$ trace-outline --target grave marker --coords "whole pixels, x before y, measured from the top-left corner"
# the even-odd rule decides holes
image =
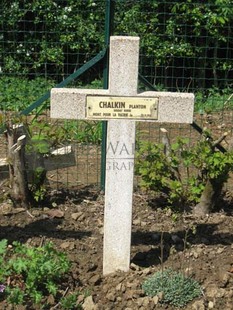
[[[103,119],[108,121],[106,164],[105,204],[104,221],[104,235],[103,272],[105,276],[118,270],[129,271],[130,259],[131,231],[132,221],[132,207],[134,167],[135,124],[135,120],[144,121],[179,123],[192,123],[193,117],[194,95],[186,93],[152,92],[137,93],[139,50],[139,37],[112,36],[110,41],[109,90],[95,89],[51,89],[51,117],[63,119]]]

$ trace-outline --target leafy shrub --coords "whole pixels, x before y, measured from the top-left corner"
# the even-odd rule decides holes
[[[51,243],[49,243],[41,247],[28,247],[17,242],[13,242],[13,248],[10,250],[7,246],[7,240],[0,240],[0,284],[4,286],[4,294],[10,304],[21,304],[25,302],[31,302],[36,304],[40,304],[45,296],[50,294],[56,297],[58,290],[58,284],[60,280],[70,269],[70,263],[64,253],[56,251]]]
[[[167,195],[168,203],[174,206],[182,206],[189,202],[197,202],[203,189],[203,183],[198,179],[196,175],[191,175],[190,170],[192,163],[191,158],[191,154],[188,143],[188,139],[178,139],[177,142],[171,145],[171,150],[169,157],[164,154],[164,144],[153,144],[150,142],[142,142],[139,147],[136,158],[136,172],[141,178],[140,185],[143,189],[150,190],[157,192],[162,192]]]
[[[140,184],[142,188],[158,192],[164,192],[167,196],[168,202],[172,206],[183,206],[187,204],[194,204],[198,203],[202,193],[208,180],[211,180],[220,185],[227,181],[229,174],[233,167],[233,155],[231,151],[223,153],[215,150],[213,141],[205,136],[193,146],[191,146],[188,139],[182,139],[178,138],[176,142],[171,145],[169,155],[164,154],[164,144],[153,144],[150,142],[143,142],[139,145],[139,149],[137,153],[136,172],[141,178]]]
[[[189,277],[185,277],[182,273],[174,271],[170,269],[166,269],[168,270],[160,271],[156,272],[153,276],[149,278],[143,283],[142,287],[146,295],[153,297],[154,296],[160,293],[163,293],[163,297],[162,302],[172,304],[173,306],[182,307],[195,298],[201,295],[201,288],[197,281]]]

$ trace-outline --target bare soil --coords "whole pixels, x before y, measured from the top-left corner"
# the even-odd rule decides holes
[[[120,272],[103,278],[102,272],[103,238],[104,196],[99,189],[93,186],[86,187],[82,185],[99,182],[100,168],[100,151],[99,147],[84,148],[78,144],[75,148],[76,166],[48,171],[48,184],[49,190],[46,201],[42,206],[27,210],[20,208],[13,208],[11,204],[7,199],[7,179],[0,180],[0,239],[7,238],[10,244],[15,240],[33,246],[39,246],[51,240],[57,249],[66,252],[72,263],[71,272],[64,278],[60,288],[60,296],[76,291],[80,291],[79,301],[83,306],[83,310],[109,310],[121,309],[127,310],[166,309],[171,310],[176,308],[146,296],[142,289],[143,282],[150,276],[163,268],[171,268],[192,277],[201,284],[203,291],[202,296],[191,302],[184,309],[203,310],[207,309],[228,310],[233,310],[233,220],[232,179],[227,184],[227,192],[218,209],[210,215],[203,218],[197,218],[190,214],[174,215],[166,208],[163,200],[138,191],[134,193],[132,228],[132,239],[130,269],[127,273]],[[214,139],[218,139],[223,133],[232,127],[233,111],[228,113],[209,115],[195,118],[200,125],[211,129]],[[173,125],[168,128],[166,124],[172,142],[177,136],[188,137],[194,142],[201,136],[188,125]],[[140,123],[140,139],[149,139],[158,143],[160,136],[159,125]],[[49,309],[61,309],[58,299],[54,300],[48,295]],[[0,157],[6,157],[6,147],[5,140],[1,137]],[[12,306],[0,301],[0,309],[13,310]],[[33,310],[32,306],[25,305],[14,309]],[[231,134],[223,146],[227,148],[229,144]],[[88,291],[89,297],[85,297]]]
[[[172,216],[171,211],[164,208],[162,200],[136,191],[134,195],[132,227],[132,240],[130,269],[128,273],[118,272],[110,276],[102,277],[103,233],[104,195],[96,187],[86,187],[63,191],[53,190],[49,192],[47,201],[44,205],[27,211],[20,208],[12,208],[11,204],[6,201],[0,204],[0,239],[7,238],[11,244],[15,239],[30,246],[39,246],[51,240],[58,250],[65,251],[72,262],[72,271],[65,277],[61,287],[61,294],[68,293],[77,290],[81,292],[79,300],[83,305],[83,309],[97,309],[101,310],[114,309],[170,309],[178,309],[146,296],[142,289],[142,284],[149,276],[163,268],[171,268],[193,277],[202,285],[203,295],[190,303],[182,309],[218,309],[229,310],[233,309],[233,209],[231,196],[229,192],[217,211],[202,219],[196,218],[191,214]],[[49,297],[50,309],[61,309],[59,301]],[[2,198],[6,195],[7,187],[2,185],[0,194]],[[1,301],[0,309],[14,309]],[[25,305],[19,309],[33,309]],[[85,293],[89,292],[89,297],[85,299]]]

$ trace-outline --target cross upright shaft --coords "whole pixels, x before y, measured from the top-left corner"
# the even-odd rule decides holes
[[[134,174],[133,170],[135,135],[135,121],[125,120],[108,120],[107,142],[108,150],[106,156],[106,164],[107,168],[106,172],[105,195],[104,235],[104,248],[103,265],[104,275],[118,270],[129,271],[131,237],[132,215],[133,180]],[[139,50],[139,37],[113,37],[110,42],[109,89],[110,94],[122,96],[133,96],[137,95],[138,74]]]

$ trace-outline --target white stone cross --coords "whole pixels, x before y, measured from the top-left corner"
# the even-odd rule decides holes
[[[63,119],[101,119],[108,120],[106,167],[105,200],[104,227],[103,268],[104,276],[118,270],[129,271],[130,260],[133,184],[134,172],[133,168],[134,160],[135,130],[135,120],[176,123],[192,123],[193,119],[194,95],[186,93],[156,92],[150,91],[137,94],[139,53],[139,37],[113,36],[110,41],[109,86],[108,90],[98,89],[74,89],[54,88],[51,92],[51,117]]]

